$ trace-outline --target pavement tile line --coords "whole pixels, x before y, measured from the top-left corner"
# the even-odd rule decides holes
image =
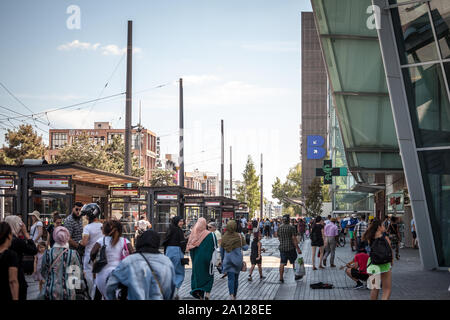
[[[338,268],[353,259],[354,255],[347,243],[345,247],[336,248],[335,268],[329,268],[329,258],[326,269],[312,270],[312,252],[309,239],[303,242],[301,246],[305,263],[306,274],[301,281],[294,281],[294,270],[290,264],[285,268],[284,283],[279,283],[279,242],[277,238],[262,239],[261,243],[266,252],[262,254],[264,280],[260,280],[257,266],[253,272],[253,281],[248,281],[248,272],[240,272],[237,300],[368,300],[371,292],[367,289],[354,290],[355,283]],[[391,300],[450,300],[450,293],[448,289],[450,278],[449,272],[439,271],[423,271],[421,267],[418,250],[404,248],[400,250],[401,260],[394,262]],[[228,279],[224,277],[215,270],[213,287],[211,294],[211,300],[229,300],[228,287]],[[195,300],[190,294],[190,286],[192,270],[187,267],[183,284],[179,291],[180,299],[185,300]],[[31,277],[27,276],[28,287],[28,299],[34,299],[39,295],[38,284]],[[334,284],[334,289],[310,289],[310,283],[324,282]],[[244,252],[244,259],[250,268],[249,260],[250,250]],[[316,268],[320,260],[316,257]]]

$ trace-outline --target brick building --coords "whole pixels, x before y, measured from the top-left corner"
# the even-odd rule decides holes
[[[110,123],[106,122],[94,122],[94,129],[50,129],[49,134],[49,150],[47,156],[51,159],[55,157],[66,144],[72,144],[78,136],[86,134],[97,143],[103,145],[110,143],[117,134],[123,138],[125,134],[125,129],[113,129]],[[139,134],[137,130],[133,128],[132,133],[132,144],[131,148],[134,155],[140,159],[141,166],[145,169],[145,174],[141,178],[145,185],[148,185],[148,181],[150,180],[152,170],[156,167],[157,155],[157,138],[155,133],[147,129],[141,129],[141,139],[139,139]],[[139,148],[139,140],[141,140],[141,144]]]

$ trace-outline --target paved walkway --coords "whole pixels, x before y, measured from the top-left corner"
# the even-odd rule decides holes
[[[266,278],[261,281],[256,268],[253,273],[253,282],[248,282],[248,272],[241,272],[239,279],[239,286],[237,298],[242,300],[369,300],[370,290],[364,289],[353,290],[355,283],[338,268],[351,260],[354,255],[348,244],[343,248],[337,248],[335,263],[337,268],[326,267],[326,269],[312,270],[311,249],[309,239],[302,244],[303,255],[305,259],[306,275],[301,281],[294,281],[294,274],[291,264],[285,269],[284,284],[279,283],[279,263],[278,238],[262,239],[263,248],[266,248],[266,253],[263,253],[263,273]],[[441,271],[425,271],[421,269],[418,250],[404,248],[400,250],[401,260],[395,262],[393,269],[393,285],[391,299],[396,300],[401,299],[424,300],[450,300],[450,293],[448,289],[450,282],[450,273]],[[211,300],[229,300],[227,278],[221,279],[221,275],[216,272],[213,288],[211,294]],[[190,288],[191,268],[187,267],[185,280],[180,290],[181,299],[189,300],[194,299],[189,295]],[[330,290],[324,289],[310,289],[309,284],[317,282],[324,282],[333,284],[335,288]],[[36,298],[38,291],[37,283],[28,277],[29,285],[30,285],[28,295],[30,299]],[[246,264],[250,267],[249,257],[250,251],[244,252]],[[316,259],[316,267],[320,260]]]

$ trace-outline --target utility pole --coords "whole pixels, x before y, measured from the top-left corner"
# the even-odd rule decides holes
[[[142,137],[141,116],[141,101],[139,101],[139,122],[138,126],[139,142],[139,169],[141,169],[141,157],[142,147],[142,143],[141,139]]]
[[[263,200],[263,154],[261,154],[261,183],[260,181],[261,186],[261,190],[260,207],[260,217],[262,220],[263,216],[264,203]]]
[[[131,130],[132,116],[132,21],[128,20],[128,28],[127,51],[127,63],[126,86],[126,103],[125,126],[125,144],[124,167],[124,175],[131,175],[131,144],[132,134]]]
[[[233,186],[232,173],[232,146],[230,146],[230,197],[232,200],[233,194],[233,189],[232,191]]]
[[[223,196],[224,196],[224,123],[222,118],[221,123],[221,182],[220,195]]]
[[[182,78],[180,78],[179,81],[179,159],[180,163],[179,178],[179,185],[184,188],[184,129],[183,108],[183,85]]]

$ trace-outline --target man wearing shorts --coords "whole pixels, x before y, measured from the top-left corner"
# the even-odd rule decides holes
[[[352,261],[346,264],[345,272],[350,278],[356,282],[354,289],[359,289],[365,287],[361,281],[366,281],[369,277],[367,270],[367,264],[369,257],[365,249],[366,243],[362,242],[358,248],[358,252]]]
[[[282,224],[278,230],[278,237],[280,244],[279,248],[280,252],[280,270],[279,268],[280,276],[280,282],[284,284],[284,280],[283,276],[284,272],[284,268],[288,261],[293,265],[294,265],[298,254],[302,253],[298,244],[297,234],[297,230],[294,226],[290,224],[290,215],[284,215]]]

